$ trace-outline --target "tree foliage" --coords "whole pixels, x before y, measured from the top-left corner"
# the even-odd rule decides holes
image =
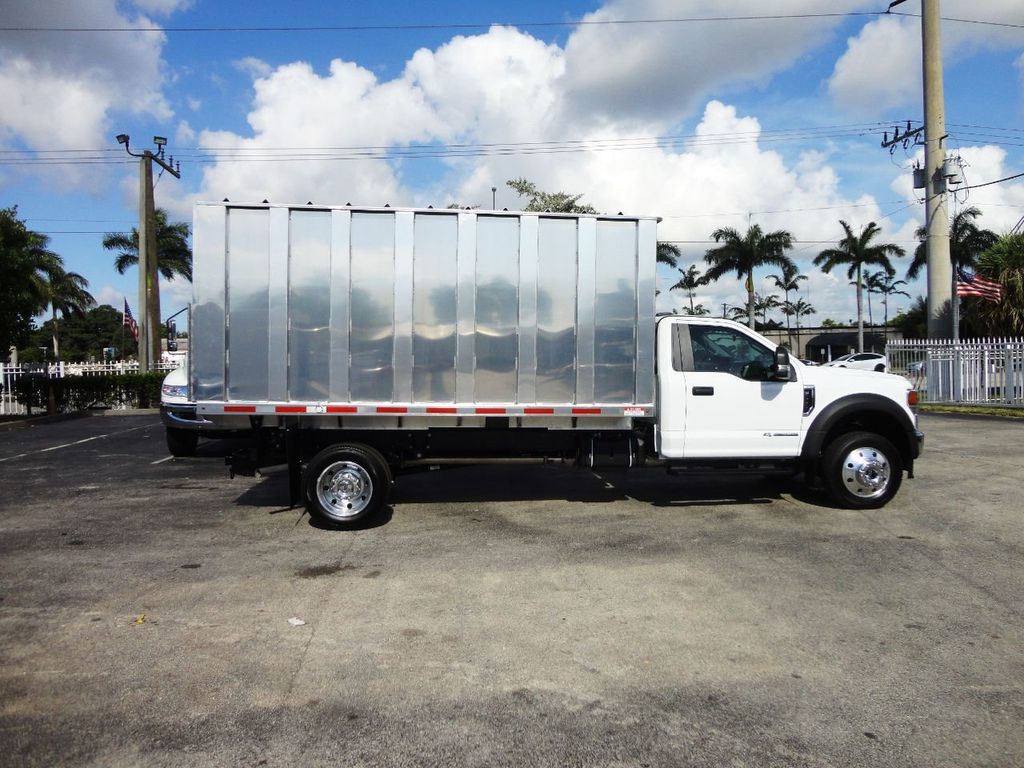
[[[192,281],[192,253],[188,243],[190,228],[186,222],[168,223],[167,212],[159,208],[154,211],[157,252],[157,270],[167,281],[181,277],[188,281]],[[114,266],[121,275],[130,267],[139,265],[139,235],[137,227],[132,229],[130,234],[122,232],[108,233],[103,237],[103,249],[116,252]]]
[[[974,308],[986,334],[992,336],[1024,336],[1024,233],[1003,235],[978,259],[978,274],[996,281],[1002,285],[1002,300],[997,303],[974,298]]]
[[[972,206],[963,209],[955,215],[950,225],[950,256],[955,269],[976,268],[979,256],[994,245],[998,237],[993,231],[979,228],[974,221],[983,214],[977,207]],[[915,280],[927,264],[927,250],[926,245],[927,229],[924,225],[915,230],[915,237],[920,241],[914,252],[913,258],[907,270],[907,280]]]
[[[0,210],[0,356],[6,356],[9,347],[25,345],[32,326],[32,318],[51,307],[54,317],[59,313],[64,316],[82,312],[95,303],[87,290],[88,282],[79,274],[65,271],[62,257],[49,249],[49,238],[45,235],[29,230],[18,217],[16,206]]]
[[[550,193],[539,190],[535,184],[524,178],[518,178],[507,181],[507,185],[515,191],[521,197],[528,198],[528,203],[522,210],[532,212],[553,212],[587,214],[595,214],[599,212],[589,204],[583,205],[578,202],[583,198],[583,194],[571,194],[562,192]]]
[[[104,348],[115,347],[121,360],[137,353],[137,345],[128,329],[124,328],[122,312],[108,305],[99,305],[79,315],[70,315],[61,322],[61,358],[68,361],[83,362],[102,359]],[[30,333],[24,346],[19,349],[19,359],[26,362],[42,362],[43,356],[39,347],[47,347],[53,332],[52,318]]]

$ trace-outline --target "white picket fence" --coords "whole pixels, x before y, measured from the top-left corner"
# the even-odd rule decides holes
[[[52,378],[61,378],[67,376],[82,376],[110,374],[136,373],[139,369],[138,361],[115,361],[102,363],[74,363],[64,362],[52,363],[45,369],[37,365],[12,365],[0,362],[0,416],[9,415],[26,415],[26,408],[17,401],[15,394],[15,384],[18,378],[29,373],[37,374],[45,372]],[[156,370],[170,371],[182,364],[184,358],[176,357],[168,360],[163,360],[155,366]]]
[[[892,340],[886,347],[890,372],[905,375],[920,390],[923,402],[991,405],[1024,407],[1024,338],[1001,339],[941,340]]]

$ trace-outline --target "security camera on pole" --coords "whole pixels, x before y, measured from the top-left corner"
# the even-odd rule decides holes
[[[153,186],[152,165],[154,161],[173,176],[180,179],[180,163],[176,164],[172,156],[168,161],[164,161],[164,148],[167,142],[166,137],[154,136],[153,141],[156,147],[156,152],[147,149],[140,153],[131,152],[128,134],[119,134],[115,138],[131,156],[140,158],[140,180],[138,242],[139,270],[139,363],[141,372],[147,372],[153,369],[159,357],[160,347],[160,316]]]

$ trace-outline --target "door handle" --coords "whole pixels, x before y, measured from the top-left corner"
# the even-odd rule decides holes
[[[695,396],[714,396],[714,387],[710,386],[694,386],[692,389],[692,394]]]

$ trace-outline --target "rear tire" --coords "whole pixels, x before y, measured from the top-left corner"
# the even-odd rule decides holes
[[[168,449],[172,456],[179,457],[190,457],[195,455],[200,434],[196,431],[171,428],[166,428],[166,440]]]
[[[853,432],[838,436],[826,449],[823,456],[822,469],[824,483],[832,498],[839,506],[850,509],[865,509],[880,508],[893,498],[901,486],[903,473],[902,457],[892,443],[882,436],[868,432]]]
[[[885,368],[884,364],[879,363],[881,364],[876,365],[874,369],[877,372],[884,372]]]
[[[367,520],[380,513],[384,507],[390,489],[391,473],[387,463],[378,451],[366,445],[353,443],[329,446],[318,453],[304,469],[303,484],[307,510],[320,523],[333,527],[344,527]]]

